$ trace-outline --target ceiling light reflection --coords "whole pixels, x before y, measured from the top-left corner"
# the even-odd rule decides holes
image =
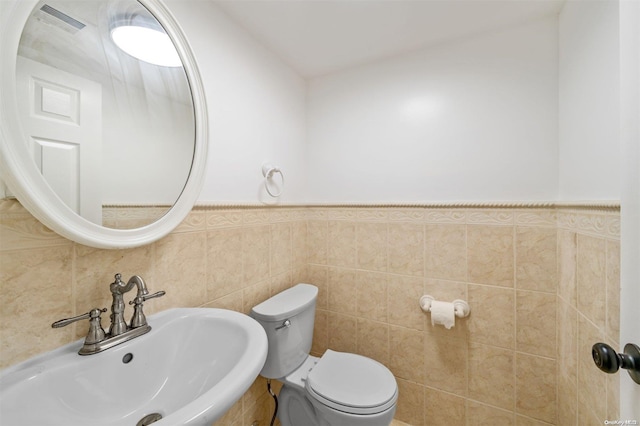
[[[165,33],[151,28],[133,25],[116,26],[111,32],[111,38],[119,48],[128,54],[138,59],[151,64],[168,67],[178,67],[182,66],[181,60],[169,36]]]

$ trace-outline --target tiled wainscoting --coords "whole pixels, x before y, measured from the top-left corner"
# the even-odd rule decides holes
[[[172,307],[195,306],[223,307],[243,312],[281,290],[301,281],[317,285],[320,289],[312,353],[319,356],[327,348],[363,354],[386,364],[397,378],[401,390],[396,419],[412,425],[601,425],[605,419],[617,419],[617,376],[600,373],[590,360],[590,344],[602,340],[618,347],[619,283],[619,210],[615,208],[497,206],[427,207],[196,207],[181,226],[164,239],[144,247],[125,250],[99,250],[73,243],[47,230],[15,201],[0,201],[0,346],[0,367],[5,367],[84,335],[84,323],[52,331],[50,322],[110,304],[108,285],[116,272],[144,277],[151,291],[166,290],[167,295],[146,304],[148,314]],[[268,425],[273,407],[264,379],[260,379],[217,425]],[[417,302],[424,293],[441,300],[467,299],[472,313],[450,330],[431,326],[429,314],[422,312]]]

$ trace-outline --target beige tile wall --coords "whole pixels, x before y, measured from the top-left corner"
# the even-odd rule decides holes
[[[97,250],[69,242],[44,228],[14,201],[0,201],[0,322],[0,367],[7,366],[82,336],[83,327],[53,330],[48,326],[56,319],[85,312],[93,306],[109,306],[108,286],[115,272],[143,275],[152,291],[163,289],[169,294],[148,304],[148,313],[177,306],[217,306],[247,312],[255,304],[297,282],[306,281],[320,287],[313,351],[318,356],[327,348],[360,353],[383,362],[396,374],[401,392],[396,419],[412,425],[477,424],[587,424],[614,417],[617,400],[615,376],[605,377],[590,362],[590,345],[595,339],[617,344],[617,297],[619,286],[619,213],[547,209],[309,208],[236,209],[196,208],[179,228],[164,239],[146,247],[128,250]],[[268,424],[273,405],[260,378],[218,424]],[[431,326],[429,316],[419,309],[418,298],[427,293],[441,300],[468,299],[472,310],[470,318],[459,320],[452,330]],[[597,384],[607,389],[605,400]],[[24,324],[34,333],[23,335]]]
[[[301,280],[306,261],[306,224],[303,209],[266,210],[262,209],[194,209],[178,229],[160,241],[144,247],[125,250],[104,250],[91,248],[68,241],[45,228],[16,202],[5,200],[0,202],[0,348],[0,369],[82,337],[86,332],[86,324],[78,323],[62,329],[51,329],[50,324],[56,320],[81,314],[94,307],[109,307],[111,302],[108,287],[117,271],[127,277],[137,273],[145,279],[150,291],[165,290],[167,295],[144,304],[147,314],[174,307],[222,307],[246,313],[257,303]],[[265,426],[271,417],[272,404],[264,379],[258,379],[251,388],[220,422],[221,425],[250,425],[254,420]]]
[[[558,424],[567,425],[589,426],[603,425],[605,420],[617,420],[619,413],[619,374],[608,375],[596,369],[591,358],[591,346],[596,342],[606,342],[619,351],[620,268],[619,219],[618,214],[587,213],[566,209],[558,211],[558,241],[559,275],[557,311],[558,321]]]
[[[307,280],[320,287],[317,324],[313,348],[314,354],[321,354],[326,348],[361,353],[388,365],[398,380],[401,392],[396,418],[412,425],[443,424],[486,424],[500,420],[500,424],[530,423],[535,424],[556,424],[557,412],[556,345],[557,217],[554,209],[309,209],[308,242],[312,255],[309,263]],[[458,320],[453,330],[431,326],[429,315],[421,311],[417,301],[424,294],[429,294],[439,300],[450,301],[457,298],[468,300],[472,311],[469,318]]]

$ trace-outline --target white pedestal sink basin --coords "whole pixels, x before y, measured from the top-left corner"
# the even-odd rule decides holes
[[[84,425],[137,425],[145,416],[149,422],[157,412],[155,426],[198,425],[209,426],[229,409],[251,385],[263,366],[267,352],[267,339],[263,328],[249,316],[230,310],[199,308],[170,309],[148,318],[152,329],[149,333],[95,355],[81,356],[77,353],[83,342],[78,341],[6,369],[0,373],[0,424],[9,426]]]

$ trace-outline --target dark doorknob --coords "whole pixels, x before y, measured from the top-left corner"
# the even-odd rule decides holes
[[[610,346],[604,343],[595,343],[592,348],[592,355],[594,362],[599,369],[610,374],[617,372],[621,368],[626,369],[631,377],[636,383],[640,384],[640,349],[637,345],[629,343],[624,347],[624,353],[618,353]]]

